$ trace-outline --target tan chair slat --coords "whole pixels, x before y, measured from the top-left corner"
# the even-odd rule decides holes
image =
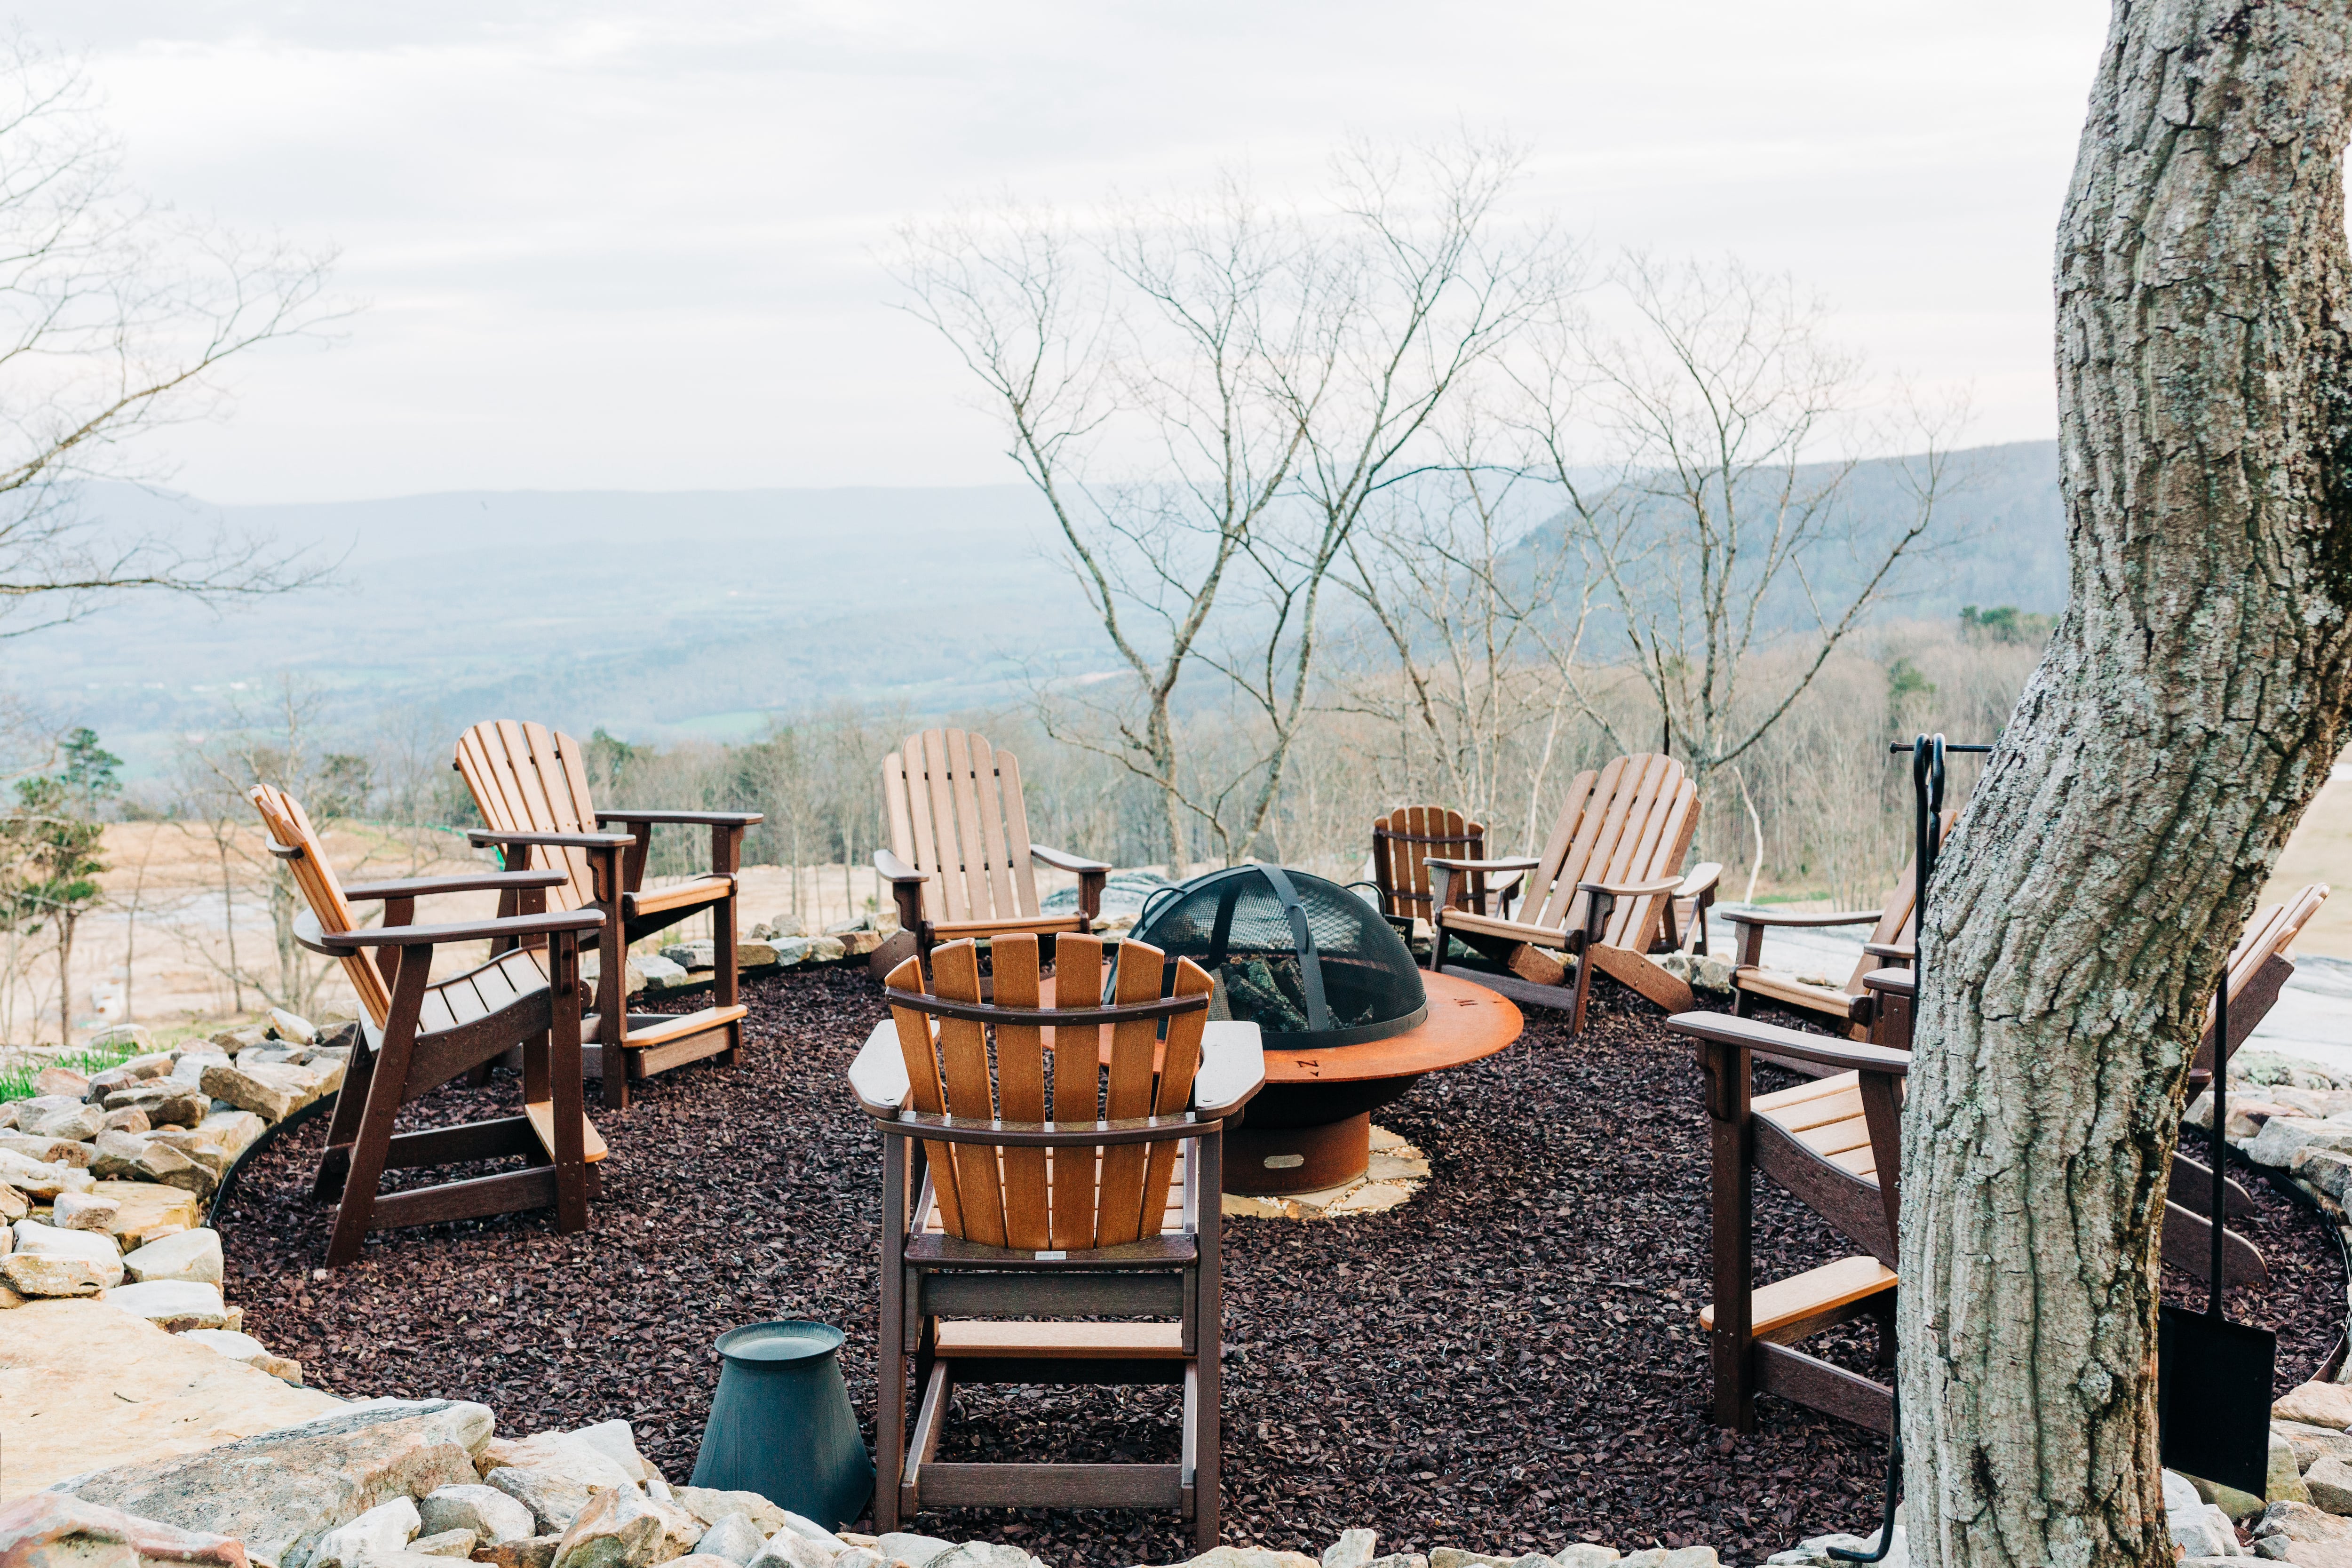
[[[1670,760],[1647,752],[1626,759],[1615,790],[1608,798],[1602,824],[1588,855],[1579,863],[1562,868],[1562,882],[1569,885],[1583,879],[1623,880],[1626,876],[1662,771]],[[1584,896],[1577,893],[1569,906],[1563,924],[1572,930],[1582,926],[1588,913]]]
[[[1054,1026],[1055,1079],[1053,1086],[1053,1118],[1058,1122],[1080,1123],[1097,1119],[1100,1098],[1100,1025]],[[1097,1180],[1091,1153],[1082,1163],[1077,1159],[1055,1159],[1051,1164],[1053,1247],[1069,1251],[1094,1247]],[[1056,1003],[1073,1007],[1098,1001],[1102,994],[1104,942],[1093,935],[1071,935],[1056,939]]]
[[[663,888],[645,890],[628,897],[628,907],[636,913],[646,914],[698,904],[722,901],[734,891],[734,883],[729,878],[704,876]]]
[[[525,1103],[524,1113],[530,1121],[532,1132],[551,1160],[555,1159],[554,1109],[551,1101],[534,1101]],[[607,1158],[608,1149],[597,1130],[583,1115],[582,1120],[583,1139],[583,1163],[593,1163]]]
[[[944,941],[964,936],[988,936],[1006,932],[1041,934],[1066,931],[1076,932],[1084,922],[1084,916],[1073,914],[1065,916],[1040,916],[1004,920],[992,919],[937,922],[932,928],[936,938]]]
[[[1864,1117],[1858,1113],[1792,1131],[1790,1135],[1798,1143],[1825,1157],[1866,1146],[1869,1141],[1869,1132]]]
[[[944,879],[940,871],[940,861],[938,837],[932,819],[932,807],[923,734],[908,735],[899,754],[912,837],[906,851],[897,851],[910,868],[927,874],[928,879],[919,891],[923,916],[936,923],[946,917]]]
[[[1027,820],[1017,759],[1013,754],[999,750],[994,752],[998,791],[1003,813],[1005,846],[1014,886],[1015,900],[1008,913],[1033,915],[1041,909],[1032,857],[1033,839]]]
[[[1876,1173],[1874,1151],[1867,1142],[1856,1148],[1825,1156],[1830,1163],[1855,1175],[1869,1179],[1874,1184]]]
[[[1041,1122],[1046,1120],[1044,1033],[1038,1026],[1004,1024],[995,1029],[996,1079],[1000,1117],[1008,1121]],[[1040,1148],[1008,1148],[1003,1151],[1003,1210],[1008,1246],[1040,1251],[1052,1247],[1047,1152]],[[995,1002],[999,1006],[1037,1008],[1040,998],[1040,947],[1034,935],[999,938],[992,946]]]
[[[1846,1072],[1804,1082],[1790,1089],[1753,1097],[1750,1109],[1757,1114],[1777,1117],[1776,1113],[1801,1106],[1813,1100],[1831,1098],[1858,1088],[1859,1073]]]
[[[1767,1110],[1759,1105],[1754,1110],[1793,1134],[1863,1115],[1863,1103],[1858,1086],[1838,1093],[1817,1097],[1789,1106]]]
[[[1814,1011],[1847,1016],[1854,993],[1842,992],[1833,987],[1816,984],[1777,971],[1757,968],[1736,969],[1733,980],[1737,988]]]
[[[623,1044],[629,1048],[652,1049],[675,1039],[681,1039],[748,1016],[748,1007],[739,1004],[726,1006],[708,1006],[688,1014],[664,1016],[656,1023],[641,1026],[631,1026],[625,1028]]]
[[[1098,1359],[1183,1359],[1181,1322],[984,1321],[940,1321],[936,1327],[936,1353],[944,1358]]]
[[[1757,1289],[1751,1295],[1752,1333],[1759,1339],[1826,1312],[1898,1287],[1898,1277],[1872,1257],[1850,1257]],[[1701,1328],[1711,1330],[1716,1318],[1712,1302],[1700,1310]]]
[[[916,845],[913,817],[909,800],[906,756],[903,751],[894,751],[886,757],[884,766],[884,797],[891,852],[909,868],[919,868],[929,863]]]

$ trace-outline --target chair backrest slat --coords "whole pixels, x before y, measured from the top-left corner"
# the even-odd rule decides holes
[[[1008,1121],[1041,1122],[1047,1120],[1044,1030],[1035,1025],[1000,1024],[997,1028],[995,1061],[999,1113]],[[1006,1246],[1041,1251],[1051,1247],[1048,1151],[1041,1148],[1006,1148],[1002,1152]],[[1036,942],[1021,942],[1008,939],[992,946],[994,1003],[1005,1007],[1035,1008],[1040,1005],[1040,954]]]
[[[1017,760],[974,732],[934,730],[909,736],[884,763],[886,807],[895,856],[926,876],[922,895],[925,915],[932,923],[1019,920],[1041,912]]]
[[[308,816],[296,799],[271,785],[258,784],[247,793],[268,833],[279,846],[300,851],[286,864],[323,933],[354,931],[358,925]],[[382,972],[364,953],[355,952],[339,960],[371,1021],[382,1028],[389,1016],[390,994]]]
[[[982,1025],[893,1003],[893,1017],[908,1068],[913,1110],[971,1121],[1034,1123],[1046,1121],[1045,1030],[1053,1029],[1052,1121],[1082,1128],[1096,1121],[1181,1115],[1191,1101],[1206,1017],[1205,1006],[1168,1017],[1164,1042],[1160,1020],[1146,1018],[1114,1024],[1107,1086],[1098,1054],[1100,1024],[1055,1026],[1056,1009],[1035,1007],[1041,992],[1036,936],[998,937],[993,945],[996,1007],[1034,1010],[1034,1020]],[[1176,1142],[1065,1146],[1052,1150],[925,1141],[944,1230],[955,1237],[989,1246],[1078,1250],[1125,1244],[1160,1234],[1174,1168]],[[1063,937],[1057,944],[1056,999],[1076,1008],[1099,1005],[1102,945],[1096,938]],[[1118,943],[1113,998],[1118,1003],[1152,1002],[1160,996],[1166,955],[1141,942]],[[946,1001],[981,1001],[976,946],[968,939],[933,950],[929,994]],[[1206,997],[1213,981],[1198,965],[1182,959],[1175,964],[1175,994]],[[910,957],[891,973],[887,984],[904,992],[924,989],[921,961]]]
[[[1099,1067],[1103,1025],[1062,1025],[1051,1028],[1055,1067],[1053,1087],[1053,1121],[1075,1125],[1096,1119],[1099,1107]],[[1051,1164],[1052,1247],[1067,1250],[1090,1249],[1095,1244],[1096,1153],[1092,1148],[1056,1151]],[[1103,994],[1104,942],[1091,935],[1061,935],[1055,940],[1055,998],[1076,1007]]]
[[[479,722],[460,737],[455,759],[487,826],[500,832],[592,833],[599,830],[588,786],[585,754],[576,740],[540,724],[509,720]],[[564,871],[567,882],[548,890],[550,910],[587,908],[595,901],[593,874],[587,852],[577,849],[534,850],[531,864]]]

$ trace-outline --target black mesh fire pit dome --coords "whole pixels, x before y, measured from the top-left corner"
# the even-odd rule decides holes
[[[1392,1037],[1418,1028],[1430,1011],[1421,973],[1404,942],[1375,908],[1343,886],[1319,877],[1271,865],[1251,864],[1206,874],[1148,900],[1134,936],[1175,958],[1192,958],[1217,981],[1211,1016],[1258,1023],[1265,1049],[1346,1047]]]

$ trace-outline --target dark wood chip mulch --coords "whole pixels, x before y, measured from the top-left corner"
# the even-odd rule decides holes
[[[1341,1223],[1227,1223],[1224,1539],[1318,1552],[1344,1527],[1371,1526],[1388,1552],[1454,1544],[1507,1553],[1590,1539],[1621,1547],[1710,1543],[1730,1563],[1753,1563],[1812,1533],[1872,1527],[1886,1451],[1875,1436],[1767,1397],[1757,1433],[1735,1438],[1709,1422],[1707,1360],[1695,1314],[1707,1297],[1706,1128],[1690,1056],[1647,1005],[1608,984],[1586,1037],[1570,1044],[1560,1016],[1531,1010],[1527,1038],[1496,1058],[1427,1079],[1377,1118],[1429,1153],[1433,1179],[1402,1208]],[[646,1453],[676,1481],[689,1476],[719,1366],[710,1343],[723,1329],[764,1319],[814,1318],[842,1326],[851,1401],[871,1423],[879,1144],[845,1088],[845,1068],[880,1011],[877,985],[854,967],[750,983],[751,1038],[738,1070],[698,1064],[647,1084],[628,1113],[596,1117],[613,1152],[588,1234],[561,1237],[537,1215],[377,1235],[357,1265],[315,1279],[331,1216],[307,1195],[323,1118],[257,1154],[222,1214],[231,1295],[251,1331],[337,1394],[477,1398],[513,1434],[628,1416]],[[1174,1391],[1013,1388],[961,1392],[945,1452],[1006,1458],[1173,1458],[1177,1442]],[[925,1514],[915,1527],[938,1535],[1014,1541],[1055,1565],[1174,1563],[1192,1554],[1172,1514]],[[2343,1270],[2315,1217],[2279,1201],[2258,1237],[2283,1279],[2268,1305],[2288,1318],[2282,1368],[2315,1366],[2343,1322]],[[1849,1251],[1807,1209],[1759,1182],[1758,1256],[1773,1279]],[[513,1093],[507,1081],[487,1090],[443,1089],[411,1110],[434,1122],[499,1113]],[[1831,1353],[1866,1365],[1866,1331]]]

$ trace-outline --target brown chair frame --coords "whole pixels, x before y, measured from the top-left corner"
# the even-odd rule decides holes
[[[1890,1363],[1901,1192],[1900,1107],[1910,1053],[1875,1043],[1843,1041],[1734,1016],[1693,1011],[1670,1018],[1669,1028],[1697,1041],[1711,1131],[1712,1298],[1700,1318],[1709,1339],[1717,1424],[1744,1432],[1755,1429],[1754,1395],[1766,1391],[1887,1434],[1892,1430],[1892,1395],[1887,1386],[1805,1353],[1797,1344],[1825,1328],[1867,1315],[1878,1320],[1881,1364]],[[1771,1176],[1863,1252],[1769,1285],[1754,1285],[1752,1175],[1759,1170]],[[1754,1057],[1811,1064],[1829,1076],[1780,1094],[1756,1097],[1751,1087]]]
[[[600,1077],[606,1109],[626,1109],[629,1083],[709,1056],[730,1067],[739,1059],[741,1023],[749,1011],[739,1001],[737,885],[742,835],[765,818],[761,813],[688,810],[597,809],[590,800],[583,754],[576,740],[536,723],[499,721],[478,723],[460,738],[453,765],[465,778],[487,826],[467,834],[476,847],[497,847],[510,869],[530,869],[535,850],[544,850],[562,874],[551,895],[557,908],[597,908],[607,917],[599,936],[595,1008],[583,1024],[589,1039],[584,1069]],[[686,1015],[631,1014],[626,1011],[626,949],[640,939],[709,910],[713,920],[714,960],[711,1005]],[[652,832],[657,823],[708,826],[710,834],[710,870],[706,876],[677,886],[648,889],[643,886]],[[626,832],[588,831],[589,824],[621,823]]]
[[[893,1531],[925,1506],[1177,1508],[1204,1551],[1219,1537],[1221,1355],[1221,1173],[1223,1133],[1264,1083],[1255,1025],[1205,1023],[1212,984],[1204,971],[1139,942],[1121,942],[1113,1004],[1047,1008],[1021,1004],[1038,995],[1039,939],[1028,932],[994,940],[995,1005],[982,1002],[975,945],[969,938],[934,950],[928,993],[919,959],[904,960],[887,978],[892,1016],[876,1028],[851,1068],[850,1083],[884,1138],[876,1531]],[[1183,1452],[1178,1464],[984,1464],[935,1459],[950,1393],[956,1383],[1176,1383],[1184,1388]],[[1099,996],[1100,939],[1077,934],[1062,938],[1058,983]],[[1054,1317],[1176,1317],[1176,1323],[1001,1322]],[[1113,1184],[1139,1179],[1139,1210],[1118,1207]],[[907,1429],[908,1360],[921,1401],[910,1442]],[[1053,1100],[1045,1100],[1042,1046],[1055,1040]],[[1180,1194],[1171,1233],[1158,1205],[1172,1179]],[[1024,1067],[1005,1031],[1041,1054]],[[1052,1119],[999,1119],[1019,1109],[1052,1110]],[[1098,1039],[1111,1025],[1107,1090]],[[958,1076],[989,1105],[964,1104]],[[1150,1114],[1120,1116],[1122,1098]],[[998,1031],[997,1055],[982,1031]],[[1166,971],[1175,994],[1160,997]]]
[[[267,785],[248,793],[270,833],[269,853],[287,864],[310,909],[295,920],[295,937],[306,949],[339,960],[362,1004],[363,1026],[337,1097],[312,1193],[339,1205],[325,1262],[335,1268],[357,1259],[369,1231],[551,1207],[561,1234],[584,1229],[605,1148],[584,1115],[580,1062],[580,941],[604,923],[596,910],[528,912],[486,921],[421,926],[412,923],[417,897],[486,889],[534,903],[561,879],[555,871],[509,871],[341,886],[298,802]],[[404,1133],[393,1131],[399,1107],[519,1047],[521,1051],[524,1108],[522,1115]],[[383,1194],[379,1189],[384,1171],[520,1156],[528,1168]],[[436,984],[429,976],[436,946],[482,941],[539,943],[543,952],[511,946],[489,962]],[[363,930],[350,918],[349,900],[383,902],[385,924]]]

